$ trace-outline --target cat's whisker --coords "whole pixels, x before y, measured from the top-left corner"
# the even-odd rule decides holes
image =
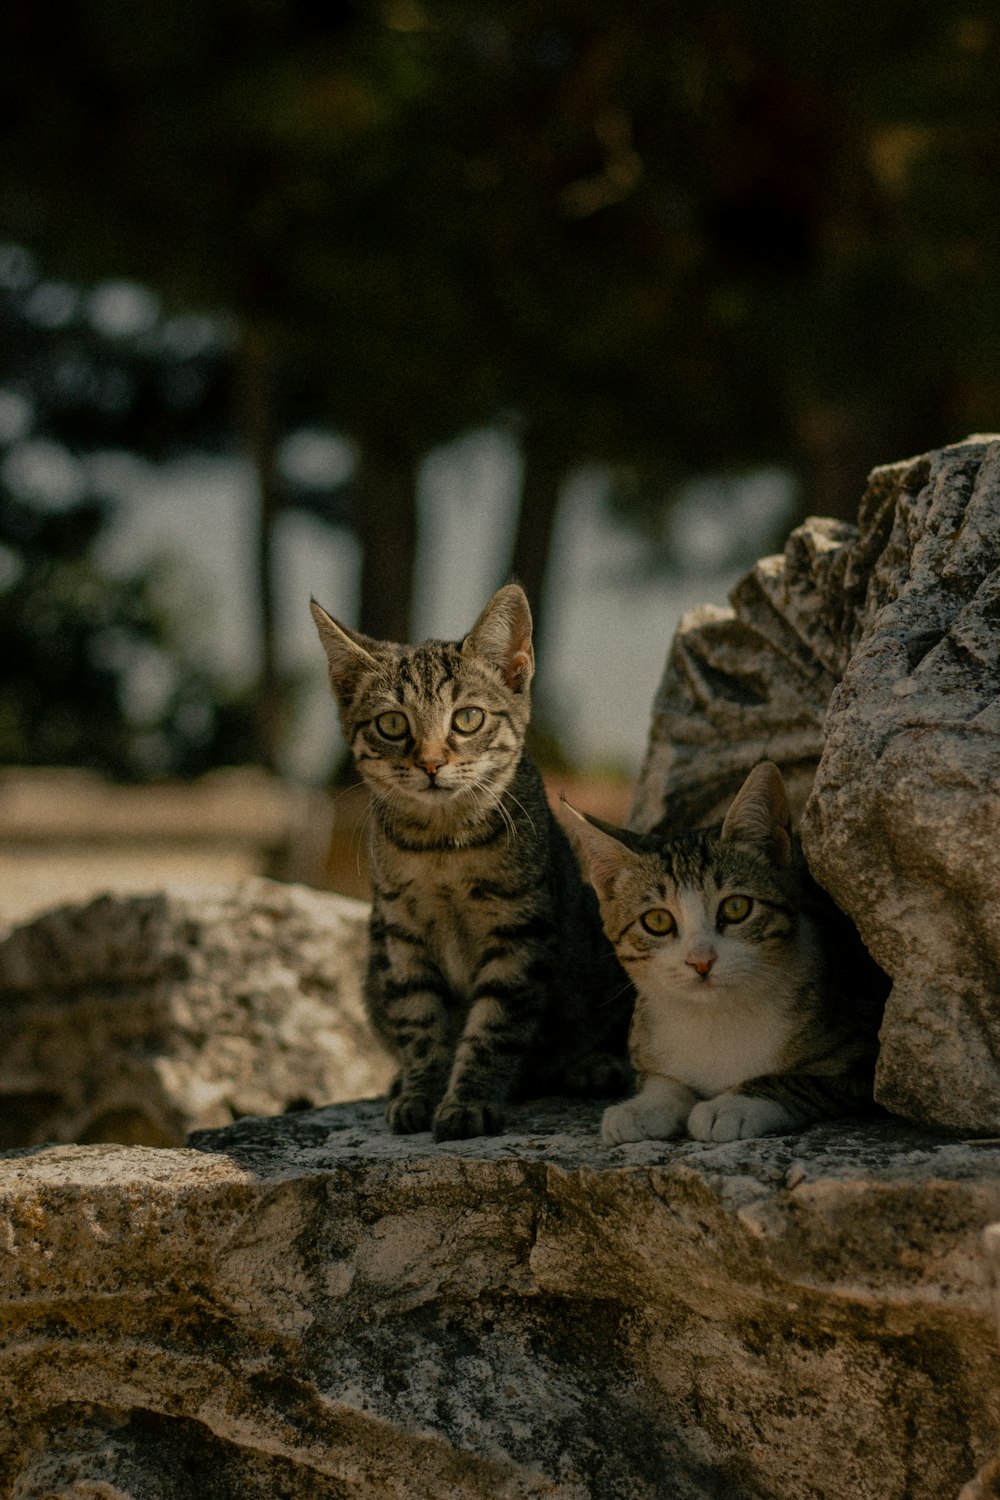
[[[363,873],[362,864],[362,856],[366,842],[366,832],[372,816],[371,800],[369,799],[353,831],[352,842],[354,849],[356,872],[360,879]]]
[[[345,796],[356,795],[362,790],[368,792],[359,816],[351,828],[348,853],[354,855],[356,874],[363,878],[362,855],[364,847],[364,834],[372,813],[372,793],[370,788],[358,783],[353,783],[330,795],[330,806],[332,815],[331,830],[336,826],[336,816],[337,806]]]
[[[534,821],[522,802],[512,794],[508,787],[502,795],[509,797],[512,802],[520,809],[527,821],[531,829],[533,835],[537,836],[537,832]]]
[[[377,821],[389,832],[390,836],[396,836],[398,831],[397,814],[401,801],[397,788],[388,785],[377,789],[373,788],[368,815],[370,819],[378,812]]]
[[[474,783],[475,789],[489,797],[506,824],[509,838],[515,842],[518,837],[518,830],[512,815],[502,799],[508,793],[497,794],[489,784],[484,781],[480,780]],[[517,806],[523,806],[518,801]],[[532,822],[532,830],[534,826]]]

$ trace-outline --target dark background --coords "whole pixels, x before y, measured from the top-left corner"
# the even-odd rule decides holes
[[[79,0],[74,5],[7,0],[0,15],[0,620],[5,646],[0,695],[0,762],[89,765],[122,779],[191,774],[240,759],[278,765],[295,690],[276,653],[275,525],[289,507],[352,533],[360,546],[360,628],[380,637],[407,638],[413,616],[417,470],[430,451],[465,432],[491,426],[514,436],[524,467],[512,556],[497,561],[525,582],[544,631],[553,531],[567,476],[586,464],[604,465],[613,510],[643,537],[648,567],[671,569],[665,516],[692,475],[727,480],[775,464],[793,477],[800,511],[853,517],[869,467],[1000,425],[1000,23],[994,6],[932,0],[670,5],[410,0],[350,4],[270,0]],[[72,456],[121,450],[161,464],[181,453],[243,453],[258,486],[252,589],[260,621],[254,680],[235,689],[197,659],[149,570],[105,577],[96,546],[115,505],[96,478],[58,504],[40,503],[15,449],[24,433]],[[344,436],[357,458],[349,477],[299,484],[278,463],[284,439],[309,424]],[[139,722],[125,688],[139,653],[165,652],[177,668],[154,724]],[[151,294],[148,318],[95,314],[97,293],[120,279]]]

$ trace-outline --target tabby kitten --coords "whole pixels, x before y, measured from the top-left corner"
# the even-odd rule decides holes
[[[369,838],[373,895],[366,1002],[372,1025],[402,1066],[386,1115],[397,1134],[432,1128],[438,1141],[501,1132],[504,1102],[516,1092],[562,1091],[614,1095],[628,1085],[626,1045],[631,990],[602,932],[595,893],[582,880],[570,846],[548,807],[540,776],[525,752],[534,661],[530,609],[519,585],[499,589],[463,641],[406,645],[377,641],[345,628],[312,602],[312,612],[328,658],[331,684],[354,761],[372,794]]]
[[[638,992],[629,1046],[640,1083],[638,1095],[605,1110],[601,1134],[607,1144],[646,1139],[665,1139],[687,1132],[698,1140],[725,1141],[796,1130],[818,1120],[871,1107],[879,1021],[889,982],[866,953],[851,924],[813,882],[790,832],[789,810],[781,772],[766,761],[751,771],[720,826],[667,839],[613,828],[567,808],[563,818],[598,890],[605,929]]]

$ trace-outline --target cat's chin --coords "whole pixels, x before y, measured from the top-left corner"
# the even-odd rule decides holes
[[[705,979],[697,978],[685,983],[684,988],[687,998],[697,1002],[709,1003],[719,998],[726,993],[729,987],[724,980],[709,976]]]
[[[425,807],[442,806],[455,799],[461,788],[434,784],[424,787],[410,789],[407,794],[418,806]]]
[[[444,786],[407,788],[401,795],[401,801],[411,816],[418,820],[431,825],[447,824],[464,819],[462,787]]]

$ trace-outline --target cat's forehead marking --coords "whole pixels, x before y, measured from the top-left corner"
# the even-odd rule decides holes
[[[461,701],[482,703],[494,711],[500,713],[497,686],[490,674],[477,660],[464,655],[457,644],[435,640],[397,648],[383,661],[381,672],[372,680],[370,704],[375,708],[374,699],[378,698],[399,706],[411,716],[422,732],[439,728],[450,719],[452,712]]]
[[[694,830],[664,843],[658,852],[662,874],[675,890],[684,889],[697,890],[712,894],[732,885],[760,879],[764,872],[761,856],[743,844],[720,840],[718,828]]]
[[[443,643],[433,642],[412,647],[402,657],[399,664],[399,684],[423,697],[439,697],[447,685],[455,680],[460,662],[456,649]]]

